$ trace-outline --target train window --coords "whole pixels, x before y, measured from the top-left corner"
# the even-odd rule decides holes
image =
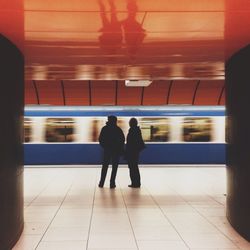
[[[184,118],[183,131],[183,141],[188,142],[207,142],[211,140],[212,128],[212,120],[209,118]]]
[[[74,141],[74,129],[75,121],[71,118],[50,118],[46,119],[46,136],[45,140],[48,142],[70,142]]]
[[[25,143],[29,143],[31,140],[31,135],[32,131],[31,126],[32,122],[31,119],[27,118],[24,118],[24,141]]]
[[[142,134],[144,141],[149,142],[165,142],[169,140],[169,122],[168,118],[142,118],[140,119],[139,120],[139,124],[141,128]]]
[[[122,118],[118,118],[117,124],[122,130],[124,134],[125,136],[127,132],[128,121],[127,123],[123,118],[122,120]]]
[[[92,120],[91,124],[91,128],[90,141],[93,142],[98,142],[99,135],[101,130],[104,125],[105,124],[103,119],[100,119],[96,118]]]

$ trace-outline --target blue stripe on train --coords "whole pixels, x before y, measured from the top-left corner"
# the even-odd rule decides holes
[[[213,116],[225,116],[225,112],[223,111],[218,112],[210,111],[197,112],[187,111],[179,112],[163,111],[159,112],[135,111],[118,112],[112,111],[105,111],[95,112],[91,111],[79,112],[70,112],[70,113],[63,111],[52,112],[50,111],[42,111],[38,112],[34,111],[26,111],[25,114],[26,117],[62,117],[66,116],[69,117],[88,117],[97,116],[105,117],[110,115],[126,117],[131,117],[136,116],[134,117],[149,116],[186,116],[204,116],[208,117]]]
[[[148,144],[145,150],[141,153],[140,160],[140,164],[225,164],[225,144],[195,144],[174,144]],[[102,156],[102,148],[97,144],[24,144],[25,154],[25,165],[57,165],[70,164],[72,165],[77,164],[101,164]],[[120,163],[126,163],[123,159]]]
[[[225,116],[225,107],[221,106],[179,106],[154,106],[156,107],[148,106],[141,106],[137,107],[133,106],[129,107],[123,107],[119,106],[113,107],[87,107],[69,107],[62,106],[55,107],[51,106],[45,107],[40,106],[38,107],[25,107],[25,116],[36,116],[55,117],[66,116],[70,117],[79,116],[106,116],[111,115],[132,117],[130,116],[194,116]]]

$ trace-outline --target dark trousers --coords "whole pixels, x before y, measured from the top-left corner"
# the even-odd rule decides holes
[[[110,185],[115,185],[115,181],[118,167],[119,159],[120,155],[117,153],[112,152],[108,151],[105,150],[104,152],[102,168],[101,174],[101,178],[99,184],[104,185],[105,180],[106,178],[108,167],[110,163],[111,161],[112,163],[112,169],[110,181]]]
[[[128,164],[130,176],[132,186],[139,186],[141,185],[140,174],[138,165],[139,157],[139,153],[132,153],[127,156]]]

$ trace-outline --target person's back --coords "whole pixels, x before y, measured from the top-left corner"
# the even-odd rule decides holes
[[[107,150],[113,153],[122,153],[124,145],[124,136],[122,130],[116,125],[111,124],[107,123],[107,125],[102,128],[99,138],[100,145],[105,149],[103,150]]]
[[[137,126],[133,127],[131,127],[127,136],[126,152],[129,153],[135,152],[137,153],[141,151],[141,150],[145,148],[145,145],[143,140],[142,137],[140,128]]]
[[[112,160],[112,170],[110,182],[110,188],[114,188],[116,187],[115,182],[116,175],[120,156],[123,152],[125,139],[124,135],[122,131],[117,125],[117,118],[114,116],[110,116],[108,117],[108,121],[106,124],[102,129],[100,134],[99,139],[100,144],[104,150],[101,178],[99,183],[99,187],[103,187],[105,180],[109,164]]]

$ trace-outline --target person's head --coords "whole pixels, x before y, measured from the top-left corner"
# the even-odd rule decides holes
[[[117,117],[115,116],[108,116],[108,122],[106,122],[110,125],[116,125],[117,123]]]
[[[136,118],[131,118],[129,122],[130,127],[136,127],[138,124],[138,122]]]

